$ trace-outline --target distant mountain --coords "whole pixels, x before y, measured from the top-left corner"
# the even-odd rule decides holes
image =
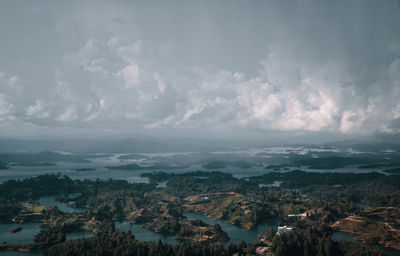
[[[219,151],[246,150],[250,148],[260,148],[274,146],[310,146],[314,147],[317,145],[295,144],[271,144],[261,141],[257,142],[251,141],[199,139],[187,138],[163,138],[141,137],[139,138],[113,139],[104,138],[100,139],[4,139],[0,139],[0,153],[27,152],[41,152],[45,151],[62,152],[68,152],[76,154],[101,153],[133,153],[131,154],[144,153],[185,152],[206,152]],[[320,144],[323,147],[349,147],[359,150],[383,150],[388,148],[400,150],[400,144],[357,141],[343,141]]]
[[[89,162],[84,155],[61,154],[53,152],[45,151],[46,152],[32,153],[0,153],[0,169],[5,169],[11,166],[54,166],[58,162],[66,162],[85,163]]]
[[[8,169],[9,167],[5,164],[0,162],[0,170],[3,169]]]
[[[0,153],[21,152],[35,152],[52,151],[69,152],[78,154],[97,153],[148,153],[171,152],[197,152],[223,150],[231,150],[237,147],[241,143],[226,141],[220,141],[189,139],[165,139],[143,138],[139,139],[135,138],[129,138],[125,139],[48,139],[34,140],[12,139],[0,139]],[[245,149],[251,145],[244,145]]]

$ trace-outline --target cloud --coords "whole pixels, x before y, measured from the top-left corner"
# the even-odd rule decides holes
[[[112,18],[111,20],[116,23],[121,24],[126,24],[126,21],[123,19],[116,17],[117,18]]]
[[[77,118],[77,114],[76,107],[73,105],[69,105],[61,115],[57,117],[57,120],[61,122],[70,122],[76,119]]]
[[[49,6],[34,15],[27,6],[26,17],[50,17],[35,23],[48,27],[37,35],[29,32],[30,41],[43,43],[33,47],[38,51],[18,52],[28,48],[22,43],[23,26],[15,20],[18,31],[7,37],[15,46],[10,48],[16,57],[0,60],[0,109],[1,126],[12,130],[11,120],[19,125],[26,124],[31,130],[44,128],[91,129],[100,133],[104,130],[149,132],[172,131],[171,134],[223,131],[249,132],[257,131],[262,135],[271,132],[293,133],[304,132],[322,132],[348,134],[397,134],[400,115],[400,36],[397,25],[400,18],[394,0],[377,3],[358,1],[323,2],[308,0],[289,3],[264,1],[249,7],[235,2],[228,13],[223,1],[215,5],[215,14],[205,4],[201,12],[193,12],[190,4],[181,6],[187,15],[174,15],[176,10],[149,15],[146,4],[111,4],[107,2],[95,7],[77,2],[65,10],[54,10]],[[99,9],[105,10],[105,19],[98,19]],[[42,40],[43,34],[51,35]],[[6,54],[5,46],[0,52]]]
[[[129,65],[125,67],[122,70],[117,73],[117,77],[123,78],[125,81],[126,88],[131,88],[140,83],[140,74],[139,70],[138,65]]]
[[[5,95],[0,93],[0,118],[8,117],[6,116],[11,112],[12,108],[12,104],[8,103]]]
[[[37,100],[34,105],[29,105],[26,111],[26,115],[30,117],[39,118],[46,118],[50,117],[50,113],[47,107],[45,107],[45,105],[43,101],[41,100]]]
[[[371,90],[378,90],[377,95],[361,96],[356,81],[349,78],[345,67],[339,68],[340,64],[332,62],[316,68],[303,62],[295,56],[288,56],[286,51],[274,47],[261,63],[259,75],[247,78],[243,73],[198,66],[175,68],[161,67],[156,64],[145,61],[148,49],[139,42],[130,42],[126,39],[114,37],[106,40],[90,39],[77,52],[65,57],[64,69],[59,70],[55,78],[55,86],[29,104],[25,104],[25,110],[17,118],[37,125],[79,127],[104,125],[111,129],[116,129],[133,127],[146,130],[169,129],[200,129],[205,126],[220,129],[236,130],[259,129],[267,131],[301,131],[318,132],[323,131],[360,134],[378,130],[398,132],[390,122],[400,116],[399,104],[393,105],[394,99],[400,95],[399,90],[392,87],[399,82],[397,72],[399,63],[397,60],[392,62],[377,83],[384,83],[389,90],[385,92],[379,87],[370,86]],[[21,86],[21,81],[16,75],[5,79],[3,74],[3,80],[7,82],[10,95],[12,90],[23,89],[22,93],[28,93],[31,88]],[[10,103],[6,100],[7,96],[3,93],[0,97],[0,114],[4,117],[10,114],[14,103],[20,108],[24,105],[18,102]],[[384,101],[387,95],[391,95],[392,101]],[[80,74],[78,81],[70,74]],[[119,123],[117,127],[110,125],[110,121]],[[158,48],[150,45],[152,49]]]

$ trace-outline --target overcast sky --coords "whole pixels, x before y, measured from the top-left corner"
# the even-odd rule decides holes
[[[395,0],[335,0],[287,0],[133,1],[26,1],[4,0],[0,2],[0,136],[42,136],[90,134],[95,135],[127,135],[144,134],[160,136],[269,136],[273,134],[298,135],[359,136],[378,134],[400,134],[400,2]]]

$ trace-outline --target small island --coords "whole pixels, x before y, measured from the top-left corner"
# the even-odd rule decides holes
[[[20,232],[23,228],[19,226],[18,227],[14,227],[10,228],[10,233],[16,233]]]
[[[344,251],[370,250],[372,255],[378,255],[376,249],[344,241],[333,241],[328,236],[337,231],[353,233],[365,244],[375,244],[398,249],[400,238],[398,229],[400,198],[399,175],[389,176],[377,173],[355,174],[336,173],[326,174],[297,171],[279,172],[271,172],[263,175],[246,178],[235,178],[230,174],[222,172],[196,171],[176,174],[161,172],[142,173],[142,176],[149,178],[150,183],[139,183],[133,184],[120,180],[74,180],[62,175],[45,175],[20,181],[11,180],[0,184],[1,205],[0,214],[4,221],[18,223],[41,222],[41,228],[33,244],[16,245],[3,243],[0,248],[11,250],[41,250],[46,255],[54,255],[67,247],[80,248],[79,243],[109,243],[102,239],[104,234],[108,234],[108,239],[121,239],[126,242],[133,241],[136,247],[153,246],[147,242],[141,242],[139,237],[135,238],[130,234],[119,231],[115,227],[116,221],[127,221],[148,230],[169,235],[179,241],[176,249],[186,243],[208,250],[226,249],[229,242],[229,235],[220,225],[210,225],[200,220],[186,218],[185,213],[194,212],[215,220],[220,220],[243,229],[251,230],[263,223],[279,219],[280,226],[286,226],[285,232],[278,232],[278,226],[260,232],[260,238],[249,244],[243,243],[234,245],[235,250],[250,253],[261,251],[268,253],[284,249],[283,236],[287,242],[306,239],[305,236],[311,236],[337,255],[343,255]],[[32,203],[40,197],[52,195],[63,203],[73,205],[84,211],[62,212],[58,208]],[[93,233],[92,237],[75,240],[66,240],[68,232],[79,232],[83,230]],[[259,186],[259,184],[273,184],[277,180],[281,181],[279,186]],[[318,250],[318,244],[310,245],[310,250]],[[161,181],[167,182],[165,187],[156,186]],[[368,206],[364,209],[359,207],[359,201]],[[380,235],[376,236],[376,230],[381,230]],[[166,244],[166,248],[173,248]]]

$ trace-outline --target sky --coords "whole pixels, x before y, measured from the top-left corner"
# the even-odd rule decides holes
[[[255,138],[295,136],[310,138],[323,136],[328,138],[370,136],[384,136],[400,140],[400,0],[336,0],[232,0],[106,1],[2,0],[0,4],[0,137],[71,136],[85,135],[98,136],[128,136],[132,135]]]

